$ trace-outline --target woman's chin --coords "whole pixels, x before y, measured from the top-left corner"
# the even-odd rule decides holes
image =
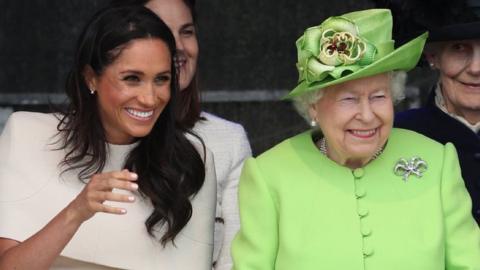
[[[181,71],[179,78],[179,90],[182,91],[186,89],[190,84],[193,78],[185,75],[182,75],[187,72],[185,71],[182,73]]]

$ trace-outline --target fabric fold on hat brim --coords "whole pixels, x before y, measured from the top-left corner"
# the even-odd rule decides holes
[[[407,71],[415,67],[422,53],[425,42],[428,36],[428,32],[426,32],[396,49],[389,54],[369,65],[362,68],[357,71],[337,79],[330,77],[318,82],[308,84],[305,80],[301,82],[289,93],[282,99],[291,99],[302,94],[313,91],[319,90],[326,87],[352,80],[375,75],[389,71],[400,70]]]

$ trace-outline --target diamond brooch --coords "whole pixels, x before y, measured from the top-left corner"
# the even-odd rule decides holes
[[[402,176],[402,178],[405,182],[409,179],[408,178],[410,175],[414,175],[420,178],[422,177],[424,172],[426,171],[428,167],[426,162],[419,157],[414,156],[416,157],[413,157],[408,160],[404,158],[402,158],[395,164],[394,171],[395,175],[400,176]]]

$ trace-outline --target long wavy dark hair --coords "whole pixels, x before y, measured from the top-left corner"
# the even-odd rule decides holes
[[[83,73],[87,67],[91,68],[97,76],[102,76],[105,69],[117,59],[126,45],[136,39],[153,38],[163,40],[168,47],[173,59],[176,49],[173,35],[161,19],[148,9],[141,6],[125,6],[121,7],[108,7],[96,13],[83,30],[78,42],[74,63],[66,82],[66,91],[70,104],[61,116],[57,129],[61,144],[60,149],[67,151],[60,165],[66,171],[79,169],[78,177],[83,181],[102,171],[108,157],[108,150],[105,132],[100,118],[96,95],[91,95]],[[188,131],[181,125],[175,123],[175,105],[178,83],[173,60],[171,66],[170,102],[165,107],[150,133],[146,137],[138,138],[138,143],[127,156],[124,167],[138,174],[139,192],[150,200],[154,210],[144,223],[148,232],[153,238],[156,226],[166,226],[166,231],[160,240],[163,245],[170,241],[174,242],[176,236],[192,217],[192,206],[190,200],[200,189],[204,183],[205,169],[203,161],[196,149],[185,136]]]
[[[200,116],[201,110],[200,95],[199,91],[197,75],[198,72],[196,72],[193,77],[191,82],[186,88],[179,92],[177,101],[178,105],[176,108],[176,117],[177,121],[187,128],[192,128],[198,120],[205,120]],[[112,0],[110,3],[111,6],[121,6],[138,5],[143,6],[147,4],[150,0]],[[195,4],[195,0],[183,0],[183,1],[189,9],[191,13],[195,26],[198,30],[198,28],[196,17]]]

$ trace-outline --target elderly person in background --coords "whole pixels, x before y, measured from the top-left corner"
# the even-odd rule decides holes
[[[438,73],[439,77],[429,96],[427,103],[424,107],[399,113],[395,117],[395,126],[416,131],[443,144],[450,142],[454,144],[457,149],[463,178],[473,202],[472,214],[480,226],[480,1],[470,1],[471,4],[476,3],[477,14],[473,12],[475,7],[467,5],[466,1],[391,1],[398,4],[402,3],[401,7],[396,7],[396,11],[401,14],[410,14],[403,21],[415,24],[411,30],[406,22],[399,27],[399,35],[408,35],[400,31],[429,30],[430,34],[424,51],[424,55],[431,68]],[[407,11],[411,8],[412,12]]]
[[[234,270],[269,269],[337,269],[401,270],[480,269],[480,231],[470,214],[471,203],[461,177],[455,147],[451,144],[442,145],[412,131],[393,129],[393,101],[398,98],[404,74],[397,72],[412,69],[419,59],[426,37],[424,33],[396,50],[391,39],[392,19],[389,9],[376,9],[349,13],[328,19],[319,26],[309,28],[297,42],[298,54],[299,85],[287,96],[295,101],[300,112],[319,127],[286,140],[258,157],[247,161],[241,176],[239,192],[241,220],[241,230],[233,241]]]

